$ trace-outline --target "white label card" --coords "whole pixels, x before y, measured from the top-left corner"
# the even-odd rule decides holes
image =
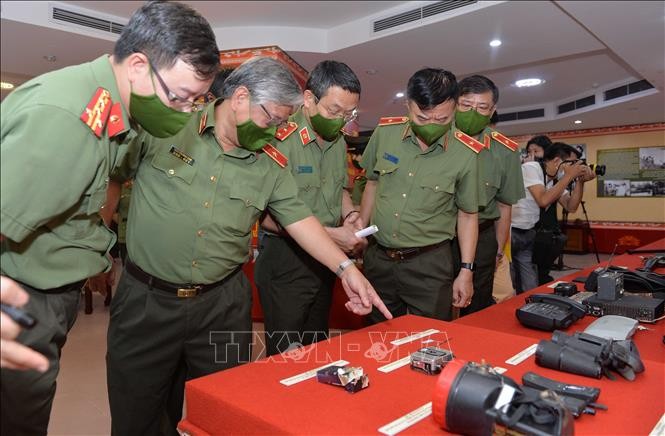
[[[383,373],[388,373],[393,371],[397,369],[410,364],[410,356],[407,356],[403,358],[378,368],[378,371],[385,372]]]
[[[428,403],[388,424],[378,429],[380,433],[390,436],[395,435],[431,415],[432,411],[432,402]]]
[[[401,345],[415,341],[424,337],[426,337],[436,333],[439,333],[440,331],[436,329],[430,329],[425,331],[408,336],[407,337],[391,341],[391,344],[396,346]]]
[[[537,348],[537,344],[533,344],[524,350],[513,356],[504,362],[511,365],[517,365],[524,361],[534,354],[535,354]]]

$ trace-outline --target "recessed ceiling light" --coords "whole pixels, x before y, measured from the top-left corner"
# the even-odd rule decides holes
[[[46,55],[42,57],[48,62],[56,62],[57,58],[55,55]]]
[[[0,82],[0,88],[4,90],[14,89],[14,84],[7,82]]]
[[[369,69],[365,71],[366,74],[371,75],[375,75],[377,72],[377,70],[375,69]]]
[[[580,124],[583,122],[580,120],[575,120],[574,123],[576,124]]]
[[[495,40],[490,41],[489,45],[492,47],[497,47],[501,45],[502,43],[502,41],[498,39],[493,39]]]
[[[401,98],[404,97],[404,93],[403,92],[400,92],[396,93],[395,97],[397,98]]]
[[[530,87],[539,85],[545,82],[544,80],[537,78],[530,78],[526,79],[518,80],[515,82],[515,86],[520,87]]]

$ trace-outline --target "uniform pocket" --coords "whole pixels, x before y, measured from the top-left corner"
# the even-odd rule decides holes
[[[145,195],[163,208],[170,211],[179,213],[184,211],[186,202],[190,195],[190,187],[197,171],[196,167],[188,164],[174,156],[167,153],[159,153],[153,157],[151,164],[151,173],[144,179],[149,180],[140,187]],[[140,184],[142,178],[139,173]]]
[[[259,189],[240,182],[236,182],[231,186],[229,196],[233,203],[228,212],[229,219],[225,221],[233,230],[235,234],[244,236],[249,234],[254,223],[265,208],[268,202],[268,196]]]
[[[453,178],[442,177],[437,174],[425,175],[420,184],[420,193],[422,197],[418,203],[420,205],[419,210],[428,213],[436,213],[443,212],[453,198],[455,185]]]

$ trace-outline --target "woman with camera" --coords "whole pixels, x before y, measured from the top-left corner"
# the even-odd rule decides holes
[[[511,252],[512,256],[511,275],[513,286],[518,294],[548,282],[551,265],[563,248],[565,236],[561,235],[558,224],[555,205],[557,201],[569,212],[575,212],[581,202],[585,182],[595,178],[593,171],[579,159],[576,150],[568,144],[557,142],[546,148],[543,160],[535,162],[525,162],[522,167],[526,196],[513,206],[511,228]],[[573,182],[576,182],[570,191],[566,188]]]

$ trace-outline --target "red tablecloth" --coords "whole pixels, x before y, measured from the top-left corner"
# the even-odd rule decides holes
[[[456,323],[450,323],[409,315],[337,337],[329,341],[305,348],[304,352],[292,358],[280,357],[248,364],[188,382],[186,389],[187,414],[178,427],[191,435],[242,434],[376,434],[379,428],[431,401],[436,377],[413,371],[407,366],[386,374],[376,371],[378,367],[408,355],[422,346],[420,340],[394,347],[390,344],[391,340],[429,329],[437,329],[441,332],[430,337],[437,341],[447,341],[457,358],[479,362],[483,359],[492,365],[508,368],[506,375],[519,382],[524,372],[534,371],[547,377],[602,388],[599,402],[609,406],[609,411],[599,411],[596,416],[583,416],[574,422],[577,434],[648,434],[665,410],[663,391],[665,384],[665,365],[662,358],[655,360],[644,358],[646,369],[633,383],[620,378],[614,381],[605,379],[597,380],[537,367],[533,357],[516,366],[505,364],[506,360],[536,342],[534,338],[521,335],[521,328],[512,334]],[[325,385],[311,379],[289,386],[280,385],[281,380],[340,359],[348,360],[353,366],[362,366],[370,378],[370,388],[350,395],[341,388]],[[402,433],[407,434],[434,434],[442,432],[430,416]],[[639,334],[662,337],[662,333],[652,331]]]
[[[602,388],[599,402],[609,407],[608,411],[598,411],[596,416],[585,415],[574,421],[577,434],[649,434],[665,411],[665,346],[662,341],[665,334],[665,320],[649,326],[650,330],[637,332],[634,337],[647,370],[631,382],[619,377],[613,381],[604,378],[599,380],[538,367],[533,356],[516,366],[508,365],[505,361],[539,340],[551,337],[551,333],[528,329],[519,324],[513,313],[525,302],[522,295],[451,323],[409,315],[356,331],[307,347],[292,355],[273,357],[190,381],[186,386],[186,416],[178,428],[191,435],[244,434],[376,434],[379,428],[430,402],[437,377],[415,372],[406,366],[389,373],[378,372],[379,367],[407,356],[422,346],[421,340],[397,346],[390,344],[392,340],[429,329],[438,329],[431,339],[452,350],[456,358],[479,362],[483,361],[507,369],[506,375],[521,383],[521,375],[529,371],[562,381]],[[341,388],[325,385],[311,379],[286,387],[279,381],[342,359],[354,366],[362,366],[370,378],[370,388],[350,395]],[[403,431],[404,434],[442,434],[431,416]],[[635,268],[641,263],[639,255],[616,256],[612,264]],[[569,332],[581,330],[595,318],[586,317],[569,328]],[[588,275],[593,267],[562,278],[569,281],[577,275]],[[660,240],[644,248],[659,248],[665,246],[665,240]],[[529,292],[553,292],[549,288],[543,287]]]

